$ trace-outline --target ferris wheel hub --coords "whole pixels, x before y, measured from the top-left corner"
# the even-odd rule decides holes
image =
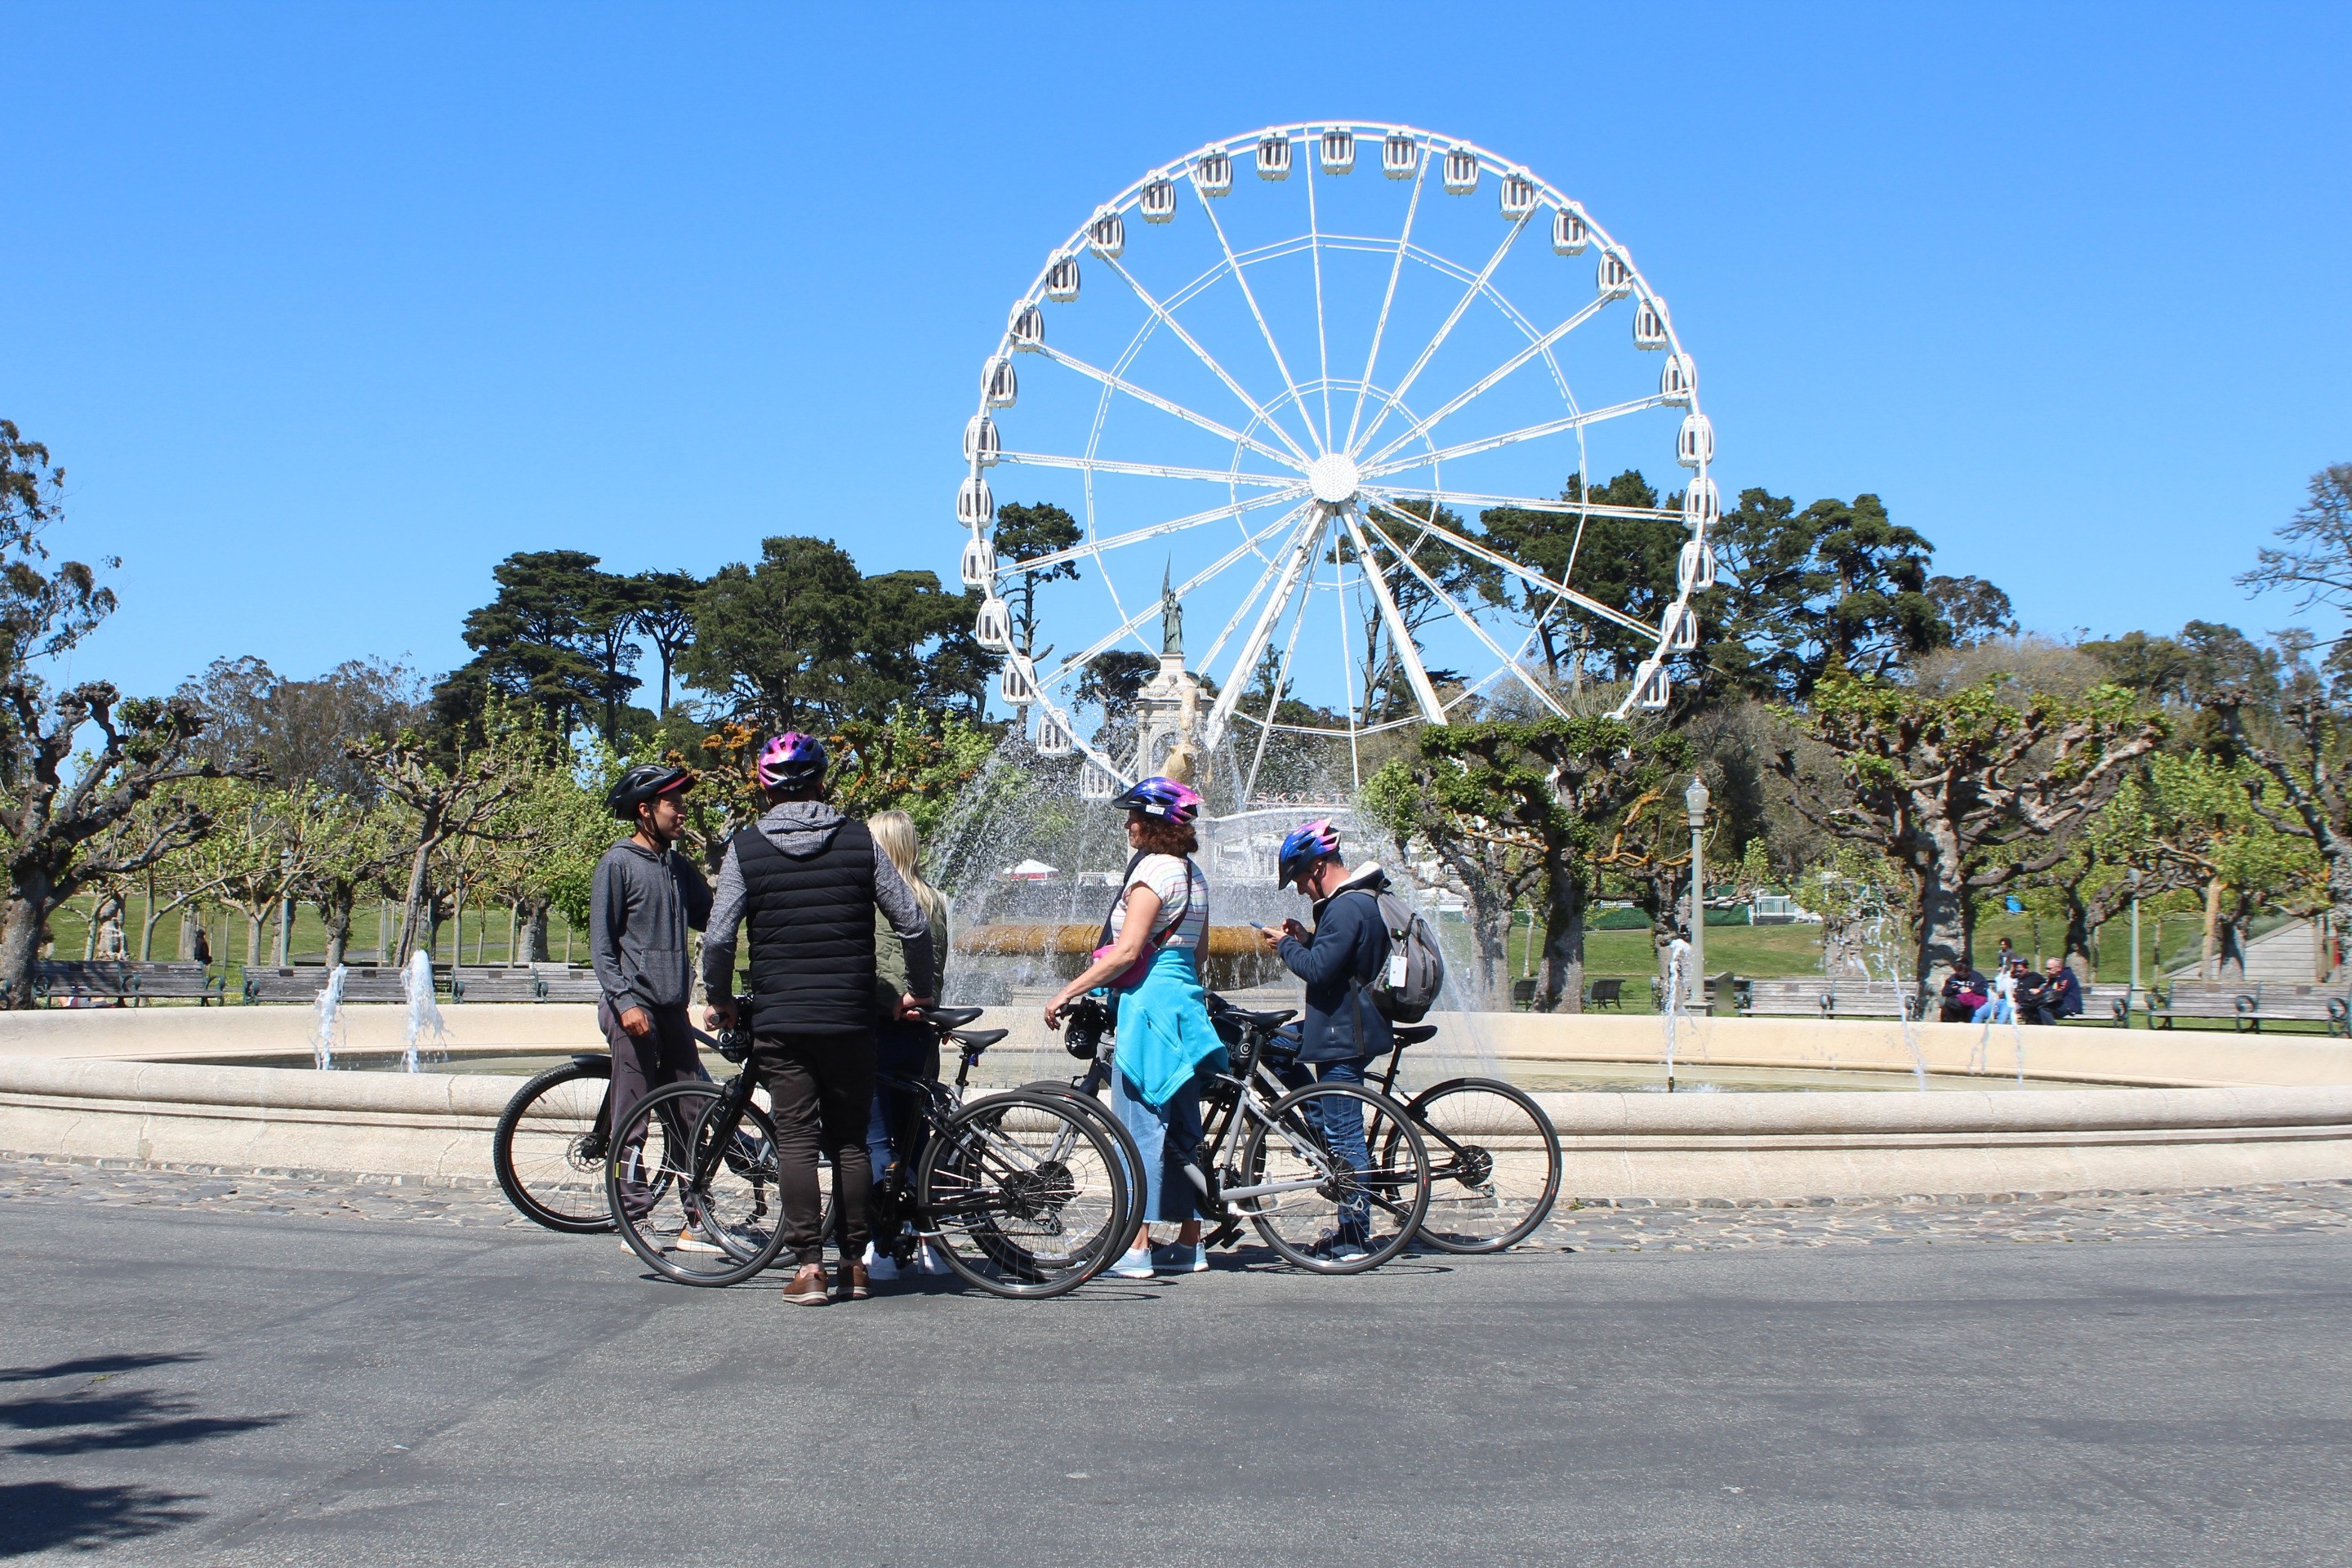
[[[1356,462],[1346,453],[1331,452],[1313,459],[1307,466],[1307,476],[1313,493],[1318,500],[1331,506],[1342,505],[1353,500],[1359,491],[1360,475]]]

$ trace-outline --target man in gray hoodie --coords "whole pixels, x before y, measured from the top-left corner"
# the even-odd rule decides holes
[[[815,738],[792,732],[768,741],[757,767],[768,805],[759,822],[736,833],[725,853],[704,946],[703,973],[714,1026],[731,1026],[743,1014],[734,994],[737,928],[748,922],[753,1066],[769,1089],[777,1132],[778,1182],[787,1240],[801,1266],[782,1295],[788,1304],[823,1304],[829,1299],[823,1269],[822,1206],[816,1174],[820,1147],[833,1162],[843,1261],[835,1294],[842,1300],[864,1300],[869,1292],[865,1265],[872,1172],[866,1140],[876,1072],[873,1015],[877,909],[904,942],[908,974],[931,973],[929,924],[913,894],[862,823],[848,818],[824,799],[826,754]],[[900,1011],[909,1014],[929,998],[904,996]]]
[[[596,1016],[612,1051],[611,1112],[616,1123],[635,1102],[656,1088],[701,1073],[688,1013],[692,975],[687,931],[703,927],[711,908],[711,891],[694,864],[672,848],[682,824],[682,796],[694,781],[688,769],[645,763],[627,772],[607,795],[614,815],[635,826],[632,836],[613,846],[598,863],[592,885],[590,952],[602,993]],[[717,1249],[689,1231],[678,1243],[688,1250]]]

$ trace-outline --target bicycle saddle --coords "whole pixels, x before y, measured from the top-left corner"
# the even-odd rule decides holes
[[[1249,1026],[1269,1032],[1276,1031],[1286,1023],[1297,1016],[1297,1009],[1284,1009],[1270,1011],[1254,1011],[1229,1005],[1225,1016]]]
[[[984,1009],[980,1007],[960,1007],[950,1008],[935,1007],[925,1010],[923,1019],[931,1026],[945,1030],[956,1030],[974,1021],[982,1016]]]
[[[971,1031],[951,1031],[949,1037],[966,1051],[973,1055],[977,1055],[1007,1037],[1009,1029],[995,1029]],[[980,1010],[972,1009],[975,1014]]]
[[[1439,1032],[1436,1026],[1422,1025],[1396,1027],[1392,1032],[1394,1043],[1400,1048],[1428,1041]]]

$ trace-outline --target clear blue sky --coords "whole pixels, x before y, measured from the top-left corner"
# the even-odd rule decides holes
[[[950,497],[978,364],[1048,247],[1147,167],[1215,136],[1318,114],[1397,120],[1480,141],[1574,193],[1636,253],[1701,363],[1726,491],[1756,482],[1803,500],[1873,489],[1938,544],[1941,567],[1999,581],[2038,630],[2172,629],[2192,616],[2282,626],[2285,606],[2248,603],[2231,581],[2323,464],[2352,458],[2352,132],[2343,87],[2352,9],[2327,7],[1366,5],[817,8],[598,5],[7,5],[0,133],[12,173],[0,413],[52,447],[71,478],[62,552],[121,554],[122,612],[77,663],[134,689],[163,689],[217,654],[259,653],[289,675],[374,653],[442,670],[465,658],[457,624],[512,550],[578,546],[625,570],[743,560],[772,531],[835,536],[869,569],[956,566]]]

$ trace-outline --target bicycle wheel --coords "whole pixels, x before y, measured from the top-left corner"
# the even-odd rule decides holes
[[[669,1279],[696,1286],[726,1286],[753,1277],[772,1261],[784,1244],[777,1220],[773,1126],[763,1110],[746,1102],[732,1127],[719,1127],[720,1087],[691,1080],[666,1086],[642,1100],[622,1118],[606,1164],[606,1200],[630,1248],[650,1268]],[[722,1136],[726,1152],[709,1156]]]
[[[602,1175],[606,1146],[610,1058],[584,1058],[564,1062],[530,1079],[509,1101],[493,1133],[493,1168],[502,1191],[520,1214],[542,1226],[563,1233],[588,1234],[614,1228]]]
[[[1562,1155],[1556,1131],[1538,1102],[1507,1083],[1484,1079],[1458,1079],[1440,1083],[1416,1096],[1405,1108],[1423,1136],[1432,1160],[1430,1203],[1419,1232],[1423,1240],[1444,1251],[1466,1254],[1498,1252],[1524,1239],[1544,1222],[1555,1204],[1561,1178]]]
[[[1125,1246],[1118,1226],[1133,1212],[1125,1153],[1099,1121],[1063,1097],[1014,1089],[977,1100],[935,1127],[918,1177],[921,1213],[918,1224],[957,1275],[984,1290],[1009,1297],[1049,1297],[1071,1289],[1107,1266]]]
[[[1107,1130],[1118,1147],[1129,1176],[1122,1192],[1131,1205],[1113,1221],[1113,1234],[1130,1237],[1141,1221],[1140,1206],[1149,1185],[1139,1146],[1130,1131],[1105,1102],[1068,1083],[1049,1079],[1022,1086],[1027,1091],[1059,1097]]]
[[[1413,1237],[1430,1202],[1430,1161],[1423,1138],[1404,1109],[1388,1097],[1347,1084],[1316,1083],[1298,1089],[1252,1118],[1238,1160],[1241,1180],[1225,1194],[1230,1204],[1250,1220],[1274,1251],[1297,1268],[1340,1275],[1370,1269],[1394,1257]],[[1337,1149],[1354,1144],[1349,1133],[1360,1118],[1366,1164],[1359,1171]]]

